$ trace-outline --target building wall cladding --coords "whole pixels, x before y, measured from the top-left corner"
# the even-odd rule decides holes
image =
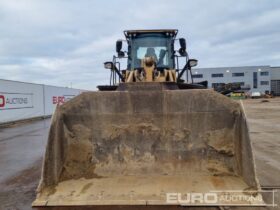
[[[274,80],[280,80],[280,67],[271,67],[271,79]]]
[[[207,80],[208,82],[208,88],[213,88],[214,85],[218,83],[241,83],[241,85],[246,87],[250,87],[249,92],[259,92],[264,93],[267,91],[271,91],[271,66],[245,66],[243,67],[228,67],[206,68],[193,68],[192,72],[194,76],[194,82],[199,82]],[[186,79],[186,74],[185,77]]]
[[[52,115],[57,105],[60,105],[64,103],[84,91],[83,90],[68,88],[29,83],[6,80],[0,80],[0,123],[7,123],[16,121],[20,120],[24,120],[32,118],[41,117]]]
[[[274,95],[280,96],[280,67],[271,67],[271,91],[272,91]]]

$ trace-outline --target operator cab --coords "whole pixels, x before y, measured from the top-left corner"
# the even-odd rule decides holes
[[[136,31],[133,30],[129,31],[124,31],[125,35],[128,45],[128,50],[127,54],[128,54],[127,70],[140,69],[144,68],[141,62],[145,57],[151,57],[155,60],[156,68],[161,71],[165,69],[175,69],[174,50],[174,40],[177,34],[177,30],[149,30],[151,31],[144,30],[142,31],[138,30]]]
[[[122,83],[141,82],[163,82],[176,83],[179,87],[185,86],[189,87],[195,85],[195,88],[202,86],[199,84],[194,85],[193,81],[191,68],[197,65],[197,59],[190,59],[186,50],[186,42],[184,38],[175,39],[179,30],[173,29],[166,29],[162,30],[124,30],[125,40],[118,40],[116,43],[116,49],[117,55],[113,57],[113,61],[104,62],[104,67],[111,70],[110,83],[110,87],[98,86],[102,89],[111,90]],[[127,64],[125,69],[121,69],[121,59],[127,58]],[[179,68],[179,58],[185,59],[185,63],[183,68]],[[178,50],[173,49],[175,41],[179,41],[180,47]],[[127,42],[127,50],[123,51],[122,46],[123,42]],[[182,75],[186,75],[186,80],[182,79]],[[191,83],[188,82],[190,78]]]

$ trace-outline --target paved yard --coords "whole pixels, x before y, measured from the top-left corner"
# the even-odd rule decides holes
[[[42,160],[46,143],[47,135],[50,123],[50,119],[38,121],[16,126],[10,128],[0,129],[0,209],[31,209],[31,203],[35,197],[35,192],[40,176]],[[280,98],[268,99],[269,102],[262,102],[262,99],[249,100],[242,100],[248,119],[250,131],[256,162],[257,172],[261,185],[269,189],[280,186]],[[276,201],[279,206],[280,196],[280,188],[276,194]],[[267,202],[270,202],[270,196],[264,192],[264,197]],[[144,206],[137,209],[155,209],[152,207],[146,207]],[[171,208],[169,207],[157,207],[164,210]],[[69,208],[48,208],[46,209],[70,209]],[[91,207],[83,207],[83,209],[94,209]],[[119,207],[116,209],[130,209],[123,207]],[[185,209],[182,206],[175,209]],[[246,209],[244,208],[231,208],[234,209]],[[106,207],[106,209],[112,209],[112,207]],[[214,207],[206,209],[218,209]],[[80,208],[70,208],[73,209],[82,209]],[[202,210],[207,208],[198,208]],[[271,209],[278,209],[279,208],[269,208]]]

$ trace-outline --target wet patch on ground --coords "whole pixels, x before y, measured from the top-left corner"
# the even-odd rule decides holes
[[[40,160],[35,161],[33,165],[29,168],[28,168],[21,172],[11,177],[2,183],[0,184],[1,190],[0,195],[0,199],[1,209],[21,210],[24,209],[31,209],[31,202],[35,199],[36,193],[36,188],[37,188],[41,172],[42,159],[38,159]]]

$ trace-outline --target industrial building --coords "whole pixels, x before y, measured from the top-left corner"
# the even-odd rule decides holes
[[[271,67],[271,90],[275,95],[280,96],[280,67]]]
[[[260,66],[244,66],[240,67],[227,67],[205,68],[195,68],[192,70],[194,82],[199,82],[207,80],[208,82],[208,88],[214,88],[222,83],[239,83],[242,87],[246,89],[250,92],[272,93],[275,95],[280,95],[280,67]],[[187,75],[184,76],[187,77]]]

